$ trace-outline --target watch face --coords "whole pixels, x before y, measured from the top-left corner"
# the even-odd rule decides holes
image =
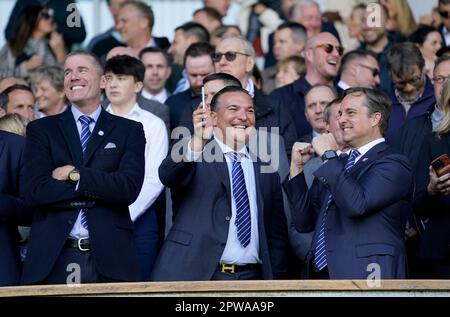
[[[79,180],[80,176],[79,172],[77,171],[73,171],[69,173],[69,178],[70,180],[75,182]]]

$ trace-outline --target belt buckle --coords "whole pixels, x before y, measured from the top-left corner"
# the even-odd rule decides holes
[[[84,248],[81,246],[81,242],[85,240],[88,240],[88,238],[81,238],[77,240],[78,249],[81,251],[90,251],[90,248]]]
[[[221,272],[228,273],[235,273],[235,265],[233,264],[221,264]]]

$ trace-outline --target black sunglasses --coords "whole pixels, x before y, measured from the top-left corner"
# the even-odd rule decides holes
[[[449,12],[447,11],[439,11],[439,15],[443,18],[449,18]]]
[[[333,53],[332,52],[335,47],[338,53],[340,57],[341,55],[342,57],[344,50],[344,48],[340,46],[335,46],[331,44],[327,43],[323,43],[325,44],[316,45],[316,49],[317,48],[319,47],[324,49],[326,53],[331,54],[329,53]]]
[[[375,77],[379,75],[380,73],[378,69],[365,65],[360,63],[361,64],[357,64],[360,66],[367,69],[371,70],[373,77]]]
[[[230,52],[222,53],[219,52],[213,53],[212,58],[213,62],[218,63],[222,58],[222,56],[225,56],[225,59],[230,62],[235,60],[238,54],[239,55],[250,56],[249,54],[233,51],[228,51]]]
[[[39,14],[40,18],[47,20],[48,20],[53,17],[52,16],[52,15],[47,12],[40,12]]]

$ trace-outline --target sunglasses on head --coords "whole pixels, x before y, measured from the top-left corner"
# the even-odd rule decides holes
[[[40,15],[39,13],[40,18],[47,20],[53,17],[52,16],[50,13],[46,12],[40,12]]]
[[[318,45],[317,44],[316,48],[320,48],[319,47],[324,49],[326,53],[331,54],[334,48],[335,48],[340,56],[342,56],[344,51],[344,48],[340,46],[335,46],[331,44],[327,43],[322,44]]]
[[[222,58],[222,56],[225,56],[225,59],[230,62],[235,60],[238,54],[239,55],[250,56],[249,54],[233,51],[228,51],[230,52],[223,53],[217,52],[212,55],[212,58],[213,62],[218,63]]]
[[[447,18],[445,19],[449,18],[449,12],[447,11],[439,11],[439,16],[440,14],[441,18]]]
[[[379,75],[380,73],[378,69],[362,64],[357,64],[360,66],[364,68],[369,69],[372,73],[373,77],[375,77]]]

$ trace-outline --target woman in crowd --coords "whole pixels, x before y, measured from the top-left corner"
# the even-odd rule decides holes
[[[442,38],[438,30],[434,27],[425,25],[421,25],[410,37],[411,42],[416,43],[418,46],[423,57],[425,61],[425,66],[426,72],[430,79],[433,77],[433,71],[435,62],[437,58],[436,54],[442,46]]]
[[[42,65],[52,65],[63,62],[66,55],[64,43],[62,36],[54,30],[54,26],[51,13],[47,8],[40,6],[28,6],[23,10],[19,16],[14,29],[14,35],[10,41],[0,50],[0,79],[11,76],[27,78],[31,71]]]
[[[409,36],[416,28],[416,24],[411,10],[408,4],[407,0],[379,0],[379,3],[384,6],[385,6],[388,12],[389,18],[386,25],[386,29],[389,31],[397,31],[401,33],[405,36]]]
[[[278,88],[289,84],[295,81],[301,76],[305,74],[306,70],[305,63],[303,58],[299,56],[290,56],[285,59],[278,62],[276,66],[275,87]]]
[[[418,249],[417,255],[419,259],[419,273],[421,278],[434,279],[450,279],[450,273],[450,225],[450,166],[445,167],[447,163],[445,158],[441,158],[439,162],[432,163],[435,159],[444,154],[450,155],[450,81],[447,80],[444,85],[440,103],[442,113],[439,115],[443,118],[431,134],[427,136],[422,144],[422,152],[421,159],[418,164],[417,177],[417,185],[415,203],[415,213],[425,226]]]

